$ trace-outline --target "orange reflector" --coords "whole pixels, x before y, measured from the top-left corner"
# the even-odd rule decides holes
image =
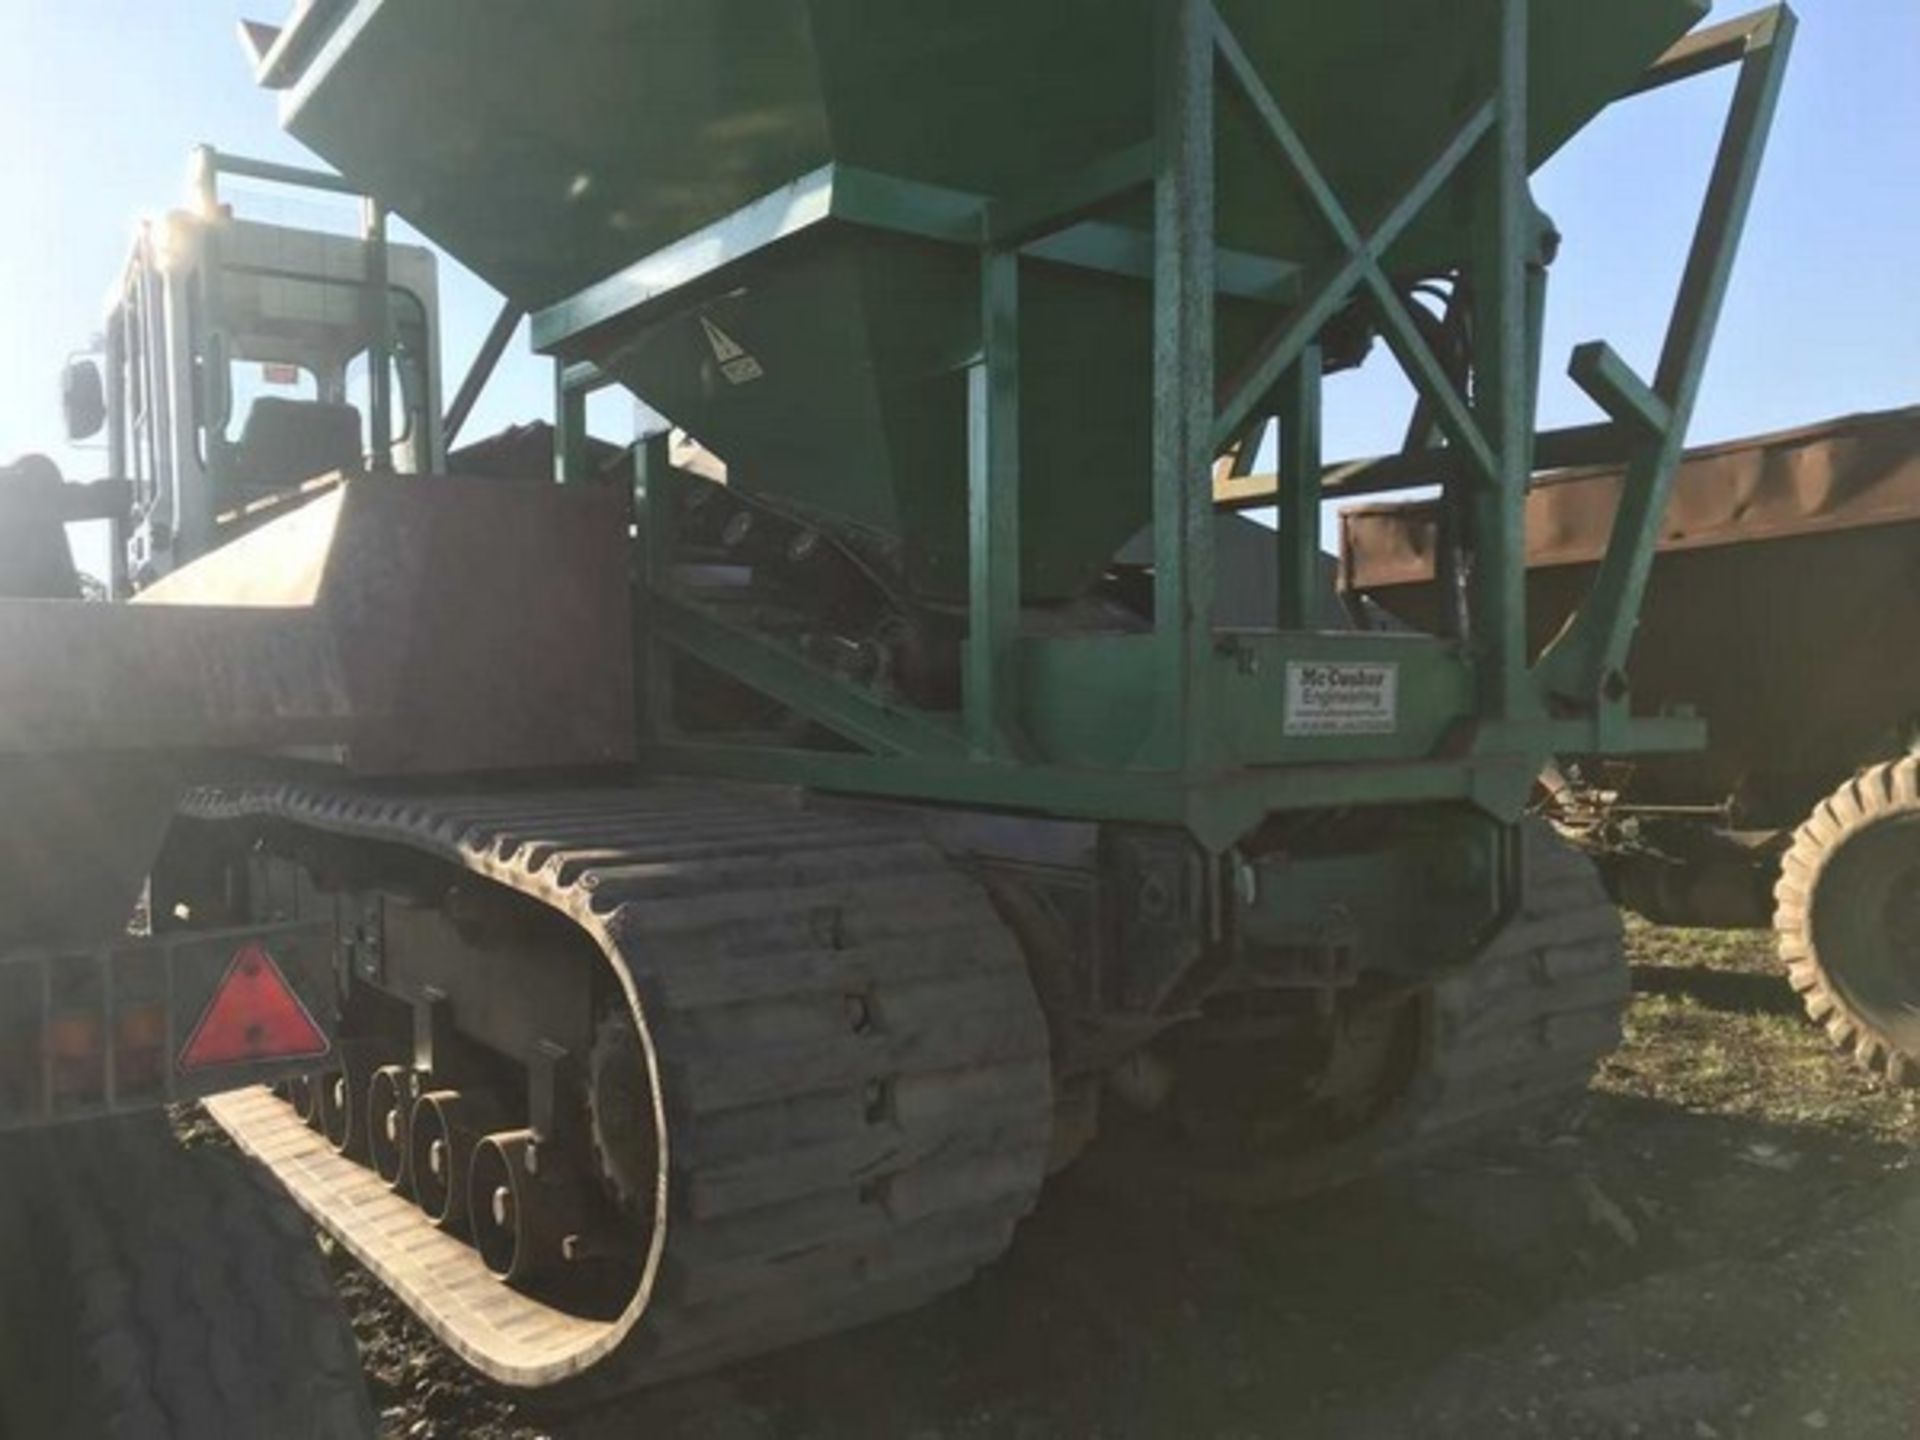
[[[269,953],[259,942],[249,942],[237,953],[182,1050],[177,1064],[183,1072],[254,1061],[319,1057],[329,1052],[329,1041]]]

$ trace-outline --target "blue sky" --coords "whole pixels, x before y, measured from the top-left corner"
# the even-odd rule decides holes
[[[0,0],[0,389],[0,455],[45,448],[82,479],[97,471],[102,457],[60,447],[56,377],[66,355],[89,339],[136,217],[181,201],[187,153],[195,142],[294,162],[308,157],[276,128],[273,98],[254,89],[233,31],[238,17],[283,18],[285,0]],[[1920,4],[1913,0],[1802,0],[1800,40],[1750,232],[1693,432],[1699,440],[1751,433],[1854,410],[1920,403]],[[1548,368],[1557,375],[1574,343],[1604,337],[1644,369],[1650,368],[1729,88],[1720,77],[1621,107],[1573,144],[1540,178],[1537,195],[1568,237],[1553,279]],[[1404,421],[1388,378],[1369,376],[1329,394],[1329,431],[1335,447],[1368,450],[1390,445]],[[469,436],[548,411],[547,372],[519,341],[471,425]],[[491,318],[496,301],[480,284],[449,266],[442,271],[445,367],[457,377]],[[1544,422],[1592,419],[1588,403],[1557,379],[1543,397]],[[253,211],[294,224],[327,214],[280,201]]]

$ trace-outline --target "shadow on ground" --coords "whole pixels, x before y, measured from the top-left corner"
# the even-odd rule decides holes
[[[1674,965],[1640,964],[1632,968],[1633,986],[1637,994],[1691,999],[1711,1009],[1733,1013],[1797,1016],[1801,1014],[1800,1000],[1772,973],[1743,972]]]

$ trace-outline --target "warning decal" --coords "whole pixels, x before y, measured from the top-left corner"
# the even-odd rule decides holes
[[[1291,662],[1287,665],[1284,732],[1287,736],[1384,735],[1397,731],[1398,663],[1341,663]]]
[[[707,317],[701,315],[700,320],[710,346],[723,374],[732,385],[743,385],[761,378],[765,372],[760,364],[745,348]]]
[[[256,1061],[315,1058],[328,1054],[330,1042],[267,949],[257,941],[248,941],[234,957],[177,1060],[182,1072]]]

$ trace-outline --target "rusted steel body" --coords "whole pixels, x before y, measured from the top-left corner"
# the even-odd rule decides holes
[[[280,759],[331,762],[358,773],[391,775],[607,765],[631,759],[630,641],[625,616],[624,509],[616,496],[490,482],[360,478],[325,488],[295,511],[150,588],[132,605],[20,600],[0,602],[0,944],[92,944],[123,931],[182,784],[253,774]]]
[[[1920,671],[1888,646],[1888,639],[1920,621],[1920,408],[1855,417],[1690,452],[1676,481],[1629,666],[1635,694],[1653,706],[1694,705],[1709,721],[1710,747],[1700,754],[1650,757],[1635,763],[1623,797],[1634,805],[1721,807],[1739,829],[1791,827],[1840,778],[1901,744],[1905,729],[1920,712]],[[1618,503],[1621,474],[1598,469],[1545,477],[1527,499],[1528,627],[1534,654],[1556,634],[1590,585]],[[1434,582],[1438,535],[1434,505],[1417,503],[1359,507],[1342,515],[1342,583],[1409,625],[1445,630],[1448,605]]]
[[[302,614],[206,607],[184,610],[57,601],[0,601],[0,946],[93,943],[122,933],[167,824],[179,787],[215,753],[316,743],[345,735],[350,709],[332,649],[322,628]]]
[[[140,606],[267,606],[319,628],[349,721],[342,736],[319,756],[358,774],[390,776],[598,766],[628,762],[634,755],[625,500],[618,492],[451,477],[365,477],[326,487],[302,507],[143,591]]]

